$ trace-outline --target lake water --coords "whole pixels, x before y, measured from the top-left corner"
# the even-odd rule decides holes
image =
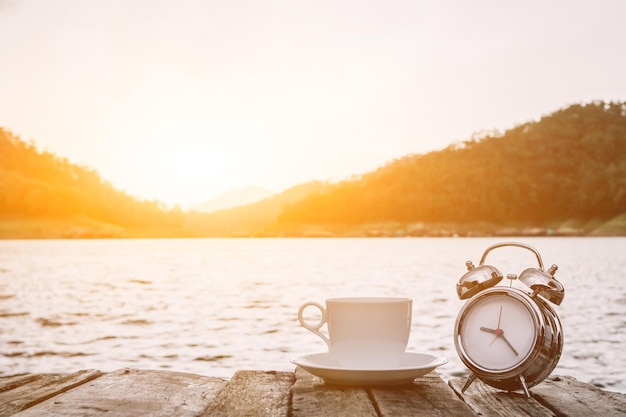
[[[564,327],[564,352],[554,374],[569,375],[613,391],[626,392],[626,332],[626,238],[401,238],[395,239],[173,239],[147,240],[0,240],[0,376],[27,373],[71,372],[88,368],[111,371],[124,367],[173,370],[229,378],[237,369],[294,370],[290,358],[326,350],[323,341],[300,326],[296,314],[301,303],[311,300],[322,302],[328,297],[365,295],[410,297],[414,300],[412,329],[408,350],[446,356],[450,362],[438,369],[444,379],[468,375],[456,353],[452,336],[455,319],[464,302],[457,299],[455,285],[466,271],[465,262],[471,259],[477,266],[485,249],[495,243],[512,240],[530,244],[539,251],[546,269],[555,262],[559,267],[556,277],[565,285],[565,298],[561,306],[555,307]],[[533,253],[522,248],[505,247],[490,251],[486,263],[498,267],[505,275],[538,265]]]

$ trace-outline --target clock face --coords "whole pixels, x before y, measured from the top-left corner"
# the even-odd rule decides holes
[[[537,339],[537,322],[532,310],[518,298],[504,291],[500,291],[480,295],[469,301],[461,315],[457,327],[458,337],[457,341],[465,355],[474,365],[483,370],[493,372],[510,370],[523,362],[533,350]]]

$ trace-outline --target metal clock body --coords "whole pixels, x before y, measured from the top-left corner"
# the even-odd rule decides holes
[[[563,335],[561,321],[547,300],[559,305],[563,298],[563,286],[552,276],[557,268],[554,264],[549,272],[544,271],[540,256],[532,247],[519,243],[504,243],[490,247],[484,254],[479,267],[475,267],[468,261],[468,271],[457,284],[457,292],[460,298],[468,300],[460,311],[455,324],[454,335],[455,346],[460,358],[472,373],[463,390],[464,392],[476,378],[496,388],[511,391],[521,389],[530,397],[528,389],[544,380],[555,368],[561,355],[563,346]],[[518,279],[528,286],[528,292],[518,288],[495,285],[503,278],[497,267],[483,265],[487,252],[500,246],[515,246],[532,250],[537,256],[540,268],[527,268]],[[509,279],[516,279],[516,275],[509,275]]]
[[[480,379],[497,388],[507,390],[528,389],[545,379],[556,366],[561,355],[563,343],[561,323],[553,309],[541,299],[534,300],[527,294],[517,288],[493,287],[476,295],[466,303],[460,312],[455,325],[455,346],[463,363]]]

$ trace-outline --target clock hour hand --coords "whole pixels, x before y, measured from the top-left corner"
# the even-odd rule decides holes
[[[492,329],[484,327],[480,327],[480,330],[485,332],[492,333],[496,334],[497,333],[496,329]]]

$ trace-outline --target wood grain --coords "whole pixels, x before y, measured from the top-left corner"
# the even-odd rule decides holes
[[[328,385],[321,379],[312,375],[298,366],[295,371],[296,381],[292,389],[292,417],[352,417],[356,416],[365,417],[377,417],[378,414],[367,391],[361,388],[350,388]]]
[[[557,376],[543,381],[542,383],[531,389],[531,395],[541,403],[553,410],[557,415],[572,416],[579,415],[589,416],[594,415],[606,417],[621,417],[626,416],[626,394],[605,391],[588,384],[582,383],[571,377],[559,377]]]
[[[482,416],[516,417],[522,415],[526,415],[536,417],[555,417],[554,413],[533,398],[528,398],[524,392],[510,392],[504,391],[491,387],[476,379],[466,391],[462,394],[461,390],[466,381],[459,379],[454,379],[448,382],[451,388],[473,409],[475,413]]]
[[[0,385],[0,417],[9,416],[47,400],[59,394],[99,377],[102,373],[97,370],[83,370],[71,374],[57,375],[59,374],[41,375],[34,375],[21,376],[3,379]]]
[[[258,371],[238,371],[230,381],[218,378],[168,371],[122,369],[118,371],[104,374],[96,370],[87,370],[65,375],[26,375],[0,378],[0,416],[32,417],[36,416],[65,417],[85,416],[92,417],[150,416],[155,417],[306,417],[327,416],[338,417],[447,416],[458,417],[483,416],[512,417],[516,416],[565,417],[596,415],[607,417],[626,415],[626,394],[605,391],[570,377],[552,377],[530,389],[531,399],[522,392],[507,392],[493,388],[477,380],[462,394],[461,389],[466,380],[454,379],[446,384],[436,372],[415,379],[412,383],[393,387],[350,387],[330,385],[299,367],[294,372]]]
[[[229,384],[219,394],[202,415],[208,417],[229,417],[233,416],[248,417],[270,417],[287,416],[289,412],[289,391],[294,382],[294,374],[290,372],[239,371],[235,373]]]
[[[207,405],[226,384],[226,380],[184,373],[143,370],[122,369],[118,371],[105,374],[91,381],[20,412],[19,417],[60,417],[93,416],[119,417],[136,416],[167,417],[177,416],[184,417],[195,417],[202,413]]]
[[[398,387],[382,388],[372,388],[372,395],[382,417],[390,416],[458,416],[467,417],[476,415],[471,408],[455,395],[437,373],[432,372],[415,380],[413,384]]]

